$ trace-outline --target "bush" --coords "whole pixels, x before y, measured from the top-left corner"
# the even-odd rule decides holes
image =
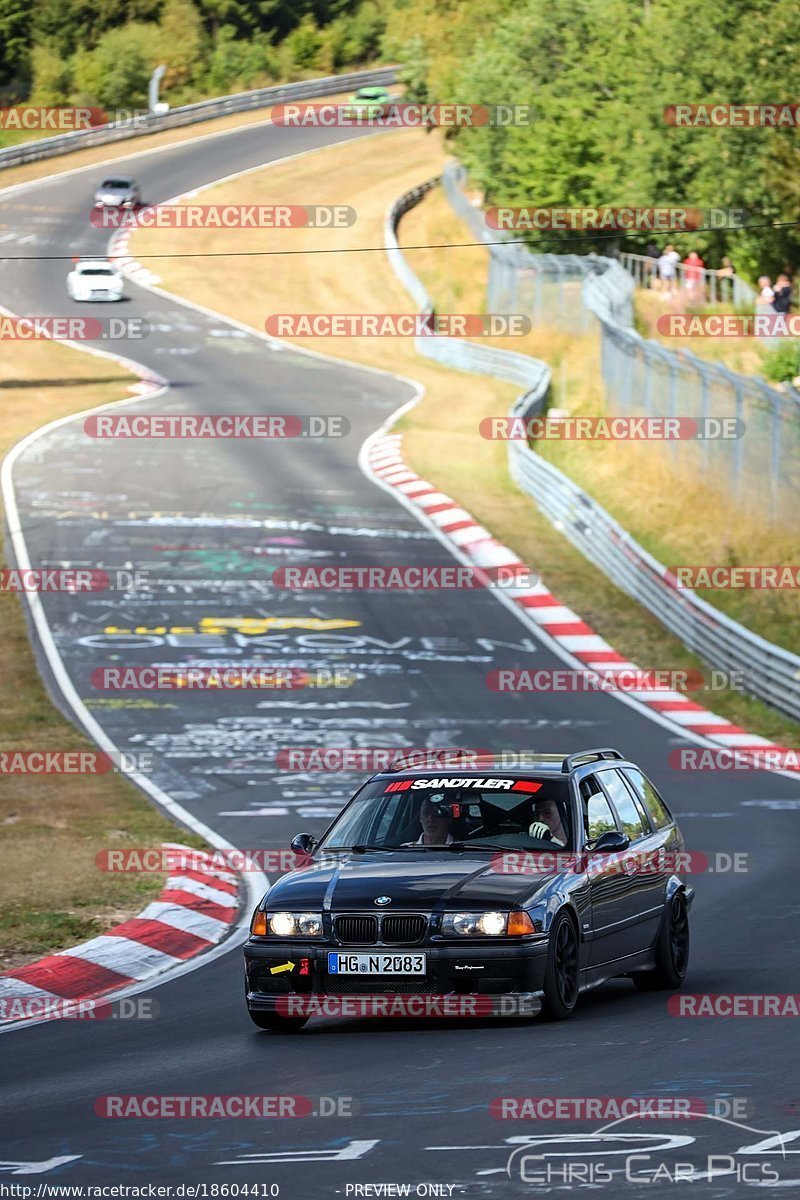
[[[763,372],[766,378],[774,382],[791,381],[800,374],[800,341],[788,341],[765,353],[762,366]]]

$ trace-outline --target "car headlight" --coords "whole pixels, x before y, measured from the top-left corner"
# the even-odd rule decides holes
[[[526,912],[518,911],[508,914],[497,911],[467,912],[447,914],[443,918],[442,931],[447,936],[478,937],[525,936],[536,932],[535,926]]]
[[[318,913],[302,912],[273,912],[267,914],[267,929],[270,934],[280,937],[321,937],[323,930],[322,915]]]

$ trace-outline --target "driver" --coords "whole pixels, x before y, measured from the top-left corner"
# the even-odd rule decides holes
[[[419,818],[422,828],[422,833],[415,844],[420,845],[444,845],[451,844],[455,840],[449,831],[450,817],[441,814],[437,806],[447,800],[443,792],[423,799],[420,809]]]
[[[541,799],[534,802],[533,811],[533,821],[528,830],[529,836],[539,838],[549,839],[565,847],[568,839],[562,823],[560,811],[556,802],[551,799]]]

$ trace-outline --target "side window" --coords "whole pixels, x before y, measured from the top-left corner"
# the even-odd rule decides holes
[[[581,793],[586,821],[587,836],[590,841],[594,841],[607,831],[617,831],[617,824],[607,799],[600,789],[593,776],[581,783]]]
[[[653,786],[638,769],[624,768],[622,771],[644,804],[656,829],[660,829],[672,824],[673,819],[662,799]]]
[[[623,830],[632,842],[650,833],[633,800],[632,796],[619,772],[614,769],[603,771],[600,777],[602,783],[608,792],[621,820]]]

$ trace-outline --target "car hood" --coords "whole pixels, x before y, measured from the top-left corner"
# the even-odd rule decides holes
[[[437,905],[447,909],[508,907],[522,902],[555,876],[555,871],[532,874],[503,874],[493,872],[491,854],[471,855],[466,852],[441,852],[420,850],[380,853],[344,854],[319,860],[280,879],[270,891],[268,907],[290,910],[376,911],[375,898],[387,895],[391,901],[386,910],[426,911]]]

